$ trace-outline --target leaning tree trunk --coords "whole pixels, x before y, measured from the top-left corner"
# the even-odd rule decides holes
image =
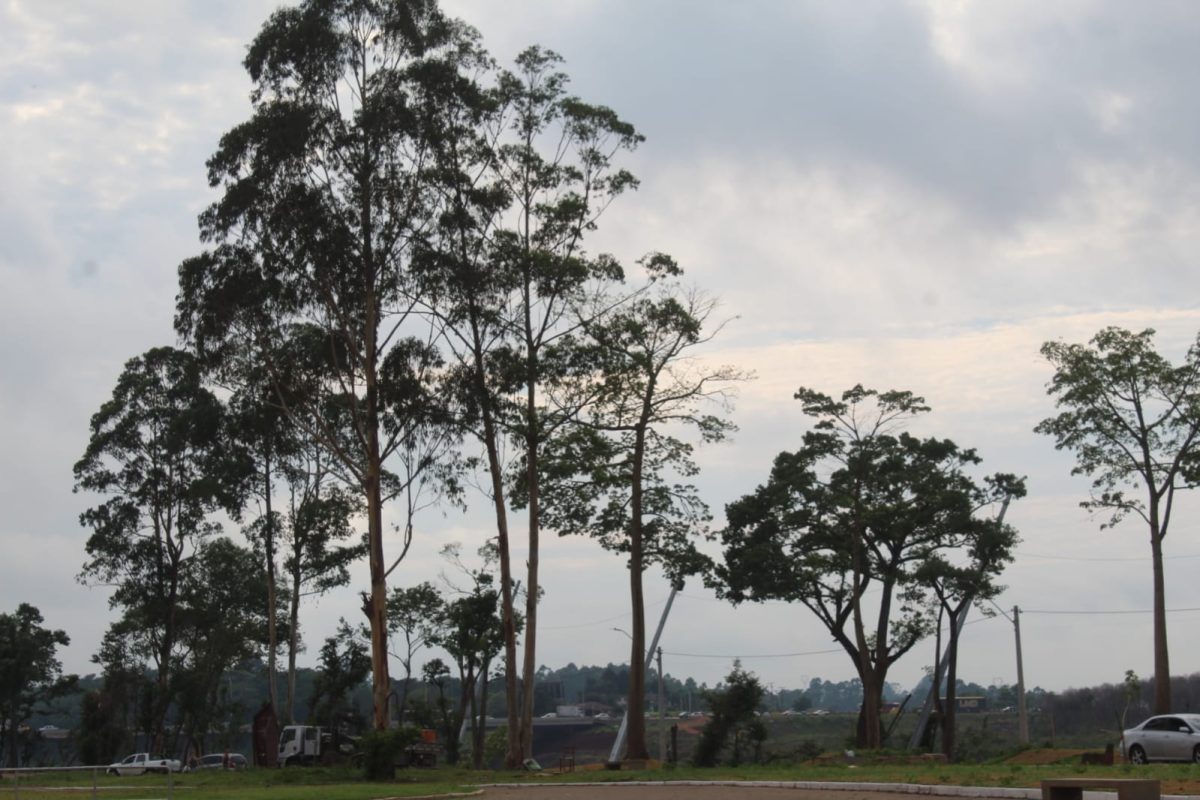
[[[507,743],[505,766],[511,769],[520,767],[524,759],[520,731],[519,701],[517,687],[517,654],[513,602],[511,563],[506,509],[504,499],[503,473],[495,437],[495,427],[490,412],[485,409],[483,415],[485,444],[487,452],[497,524],[497,540],[501,572],[502,625],[504,639],[506,704],[507,720]]]

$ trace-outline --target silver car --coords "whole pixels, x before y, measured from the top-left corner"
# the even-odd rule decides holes
[[[1200,715],[1193,714],[1155,715],[1134,728],[1124,731],[1122,737],[1122,754],[1127,761],[1136,764],[1143,764],[1153,761],[1192,761],[1200,763]]]

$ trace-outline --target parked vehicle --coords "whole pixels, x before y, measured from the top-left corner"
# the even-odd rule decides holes
[[[340,763],[358,754],[357,740],[338,732],[315,726],[290,725],[283,728],[280,735],[278,755],[278,762],[281,767],[299,765]]]
[[[1176,714],[1151,717],[1139,725],[1123,732],[1121,744],[1122,754],[1127,761],[1136,764],[1143,764],[1153,761],[1191,761],[1200,763],[1200,714]]]
[[[181,762],[176,759],[167,759],[160,755],[152,755],[148,753],[135,753],[121,761],[109,765],[106,769],[106,774],[128,776],[149,773],[158,773],[179,772],[183,769]]]
[[[246,757],[239,753],[215,753],[204,755],[192,763],[185,766],[184,771],[215,769],[223,769],[238,770],[246,768],[248,762]]]

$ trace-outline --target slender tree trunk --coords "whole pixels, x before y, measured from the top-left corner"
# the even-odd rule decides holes
[[[405,677],[401,688],[400,705],[398,713],[399,726],[404,727],[407,709],[407,699],[409,692],[409,685],[411,681],[411,669],[412,657],[404,662],[405,672]]]
[[[380,479],[376,452],[373,466],[368,466],[367,489],[370,586],[370,593],[364,600],[363,610],[368,618],[371,637],[371,653],[373,688],[374,726],[376,730],[387,730],[389,721],[389,707],[390,684],[388,672],[385,563],[382,545],[382,519]]]
[[[460,718],[468,721],[468,727],[469,739],[471,750],[472,763],[474,763],[475,755],[475,750],[476,732],[478,725],[478,721],[476,716],[477,710],[477,700],[473,683],[468,695],[464,686],[464,695],[470,699]]]
[[[1157,515],[1157,503],[1151,502],[1151,537],[1153,580],[1153,593],[1154,691],[1154,714],[1172,714],[1171,701],[1170,672],[1165,603],[1165,588],[1162,543]]]
[[[865,558],[862,553],[862,541],[859,532],[854,531],[854,565],[852,581],[852,620],[855,637],[855,645],[858,652],[859,672],[863,690],[863,698],[858,735],[858,746],[867,749],[878,749],[881,745],[880,707],[882,687],[882,677],[876,669],[877,658],[872,658],[870,646],[865,633],[861,602]]]
[[[644,556],[642,534],[642,476],[645,441],[645,427],[641,426],[636,435],[631,484],[630,521],[630,578],[632,626],[628,704],[627,759],[649,759],[646,737],[645,714],[645,619],[643,589]]]
[[[4,738],[6,745],[6,756],[7,766],[14,768],[19,767],[18,758],[17,721],[14,719],[5,720],[4,731]]]
[[[484,768],[484,752],[486,744],[487,729],[489,677],[491,658],[484,658],[481,667],[479,680],[480,684],[480,696],[477,722],[473,735],[473,765],[475,769],[480,770]]]
[[[935,640],[935,650],[934,669],[932,677],[931,690],[933,694],[933,708],[939,728],[945,715],[945,711],[941,695],[941,680],[938,675],[942,674],[943,667],[941,663],[942,655],[942,625],[944,618],[944,606],[939,608],[938,625]],[[929,732],[929,728],[927,723],[926,734],[932,750],[933,737]]]
[[[153,729],[150,733],[150,743],[148,749],[152,752],[161,752],[165,743],[166,718],[171,701],[170,687],[172,674],[171,661],[176,632],[178,596],[178,558],[172,555],[167,566],[172,572],[167,600],[167,612],[163,635],[158,651],[158,670],[153,705]]]
[[[299,572],[293,572],[292,577],[292,585],[289,613],[287,696],[286,718],[289,724],[295,724],[296,664],[298,645],[298,613],[301,591],[301,581]]]
[[[277,661],[278,642],[276,606],[275,529],[272,507],[271,461],[269,453],[265,456],[264,481],[264,505],[267,522],[265,533],[265,545],[267,585],[268,660],[267,666],[268,682],[268,697],[274,714],[278,708]]]
[[[943,751],[948,761],[954,762],[956,745],[955,732],[957,701],[956,687],[957,673],[957,651],[958,641],[957,622],[958,614],[951,612],[950,617],[949,646],[947,655],[946,674],[947,678],[946,701],[942,720],[943,742]]]
[[[538,452],[540,435],[536,410],[536,362],[531,359],[528,380],[526,414],[526,449],[528,500],[528,535],[529,543],[527,563],[526,600],[526,614],[523,641],[524,652],[523,673],[523,691],[521,711],[521,734],[522,750],[525,758],[531,758],[533,745],[533,716],[535,693],[537,613],[538,603],[539,531],[540,525]],[[528,314],[528,298],[525,306]]]
[[[485,408],[483,414],[485,445],[487,452],[497,524],[497,542],[501,572],[502,626],[504,639],[506,707],[507,717],[507,744],[505,767],[512,769],[520,767],[524,759],[520,731],[519,699],[517,685],[518,674],[511,563],[502,469],[499,457],[495,427],[490,411]],[[478,378],[482,383],[482,371]],[[481,362],[477,368],[482,370]]]

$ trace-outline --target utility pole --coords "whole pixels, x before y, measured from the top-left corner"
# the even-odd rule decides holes
[[[657,660],[658,682],[658,701],[660,722],[659,723],[660,764],[667,763],[666,743],[666,717],[664,676],[662,662],[662,649],[660,645],[656,650]]]
[[[1018,695],[1017,699],[1019,743],[1023,745],[1028,744],[1030,740],[1026,702],[1026,697],[1024,680],[1019,617],[1020,612],[1018,606],[1014,605],[1013,612],[1013,619],[1016,647],[1017,673],[1017,689]]]
[[[645,669],[649,670],[653,662],[654,653],[677,593],[682,590],[682,583],[673,585],[646,655],[645,664]],[[608,760],[608,764],[619,764],[620,752],[627,736],[629,709],[627,701],[626,709]]]

